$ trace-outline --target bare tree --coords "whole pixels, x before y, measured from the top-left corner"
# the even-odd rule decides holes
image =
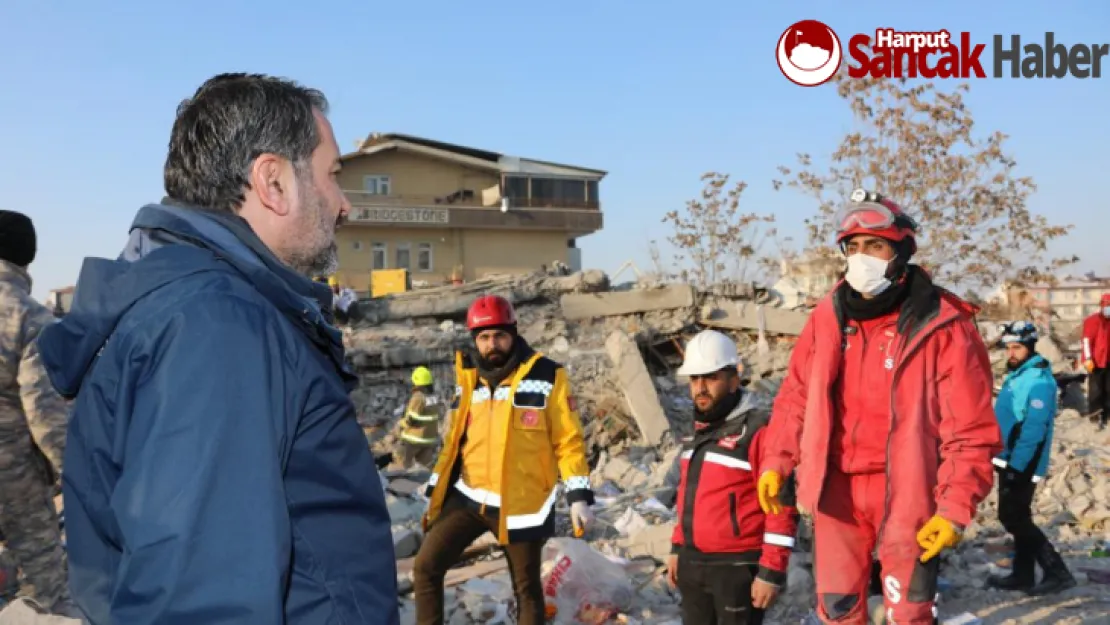
[[[774,223],[774,216],[740,212],[740,200],[748,184],[740,180],[729,187],[729,175],[709,171],[701,177],[704,185],[700,198],[688,201],[683,211],[670,211],[662,219],[663,223],[671,223],[674,233],[667,238],[677,251],[673,260],[679,279],[703,287],[726,280],[740,282],[757,278],[760,270],[759,253],[764,243],[776,235],[775,228],[765,225]]]
[[[819,204],[818,215],[805,221],[811,246],[831,246],[835,231],[834,215],[853,189],[861,187],[880,192],[902,205],[920,224],[918,261],[941,283],[961,289],[988,289],[1007,281],[1049,281],[1060,268],[1077,261],[1078,257],[1045,259],[1048,243],[1070,232],[1072,225],[1051,225],[1045,217],[1031,213],[1025,203],[1036,187],[1031,178],[1015,176],[1016,161],[1003,149],[1008,135],[996,131],[983,137],[973,135],[974,120],[962,97],[970,88],[965,83],[946,94],[930,83],[908,86],[905,80],[850,79],[844,70],[834,80],[841,98],[848,102],[857,124],[832,154],[828,167],[818,171],[809,153],[798,154],[798,168],[779,167],[783,180],[773,181],[776,190],[789,186],[815,198]]]

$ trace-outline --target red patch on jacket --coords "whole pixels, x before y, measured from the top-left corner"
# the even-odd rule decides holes
[[[718,442],[718,446],[730,450],[734,450],[737,446],[739,439],[743,436],[740,434],[732,435],[721,438]]]
[[[527,427],[535,427],[539,422],[539,415],[537,411],[529,410],[523,413],[521,417],[521,424]]]

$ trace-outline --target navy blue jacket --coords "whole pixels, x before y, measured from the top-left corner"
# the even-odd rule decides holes
[[[389,519],[379,475],[348,395],[356,379],[346,366],[340,333],[326,322],[331,292],[281,265],[240,217],[166,205],[149,205],[138,211],[127,248],[118,260],[87,259],[83,265],[70,314],[40,334],[40,349],[52,382],[63,395],[76,398],[68,433],[63,481],[71,593],[91,625],[305,625],[398,624],[396,571]]]
[[[1049,463],[1057,404],[1058,387],[1052,373],[1050,365],[1042,355],[1035,354],[1017,369],[1007,375],[995,403],[995,410],[1005,447],[1001,455],[994,459],[994,465],[1003,468],[1008,467],[1038,482],[1045,477]]]

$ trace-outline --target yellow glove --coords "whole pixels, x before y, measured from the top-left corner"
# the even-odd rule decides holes
[[[1088,372],[1089,373],[1093,372],[1096,367],[1095,368],[1095,364],[1092,360],[1089,360],[1085,361],[1084,366]]]
[[[778,496],[783,484],[783,478],[777,471],[771,470],[766,470],[760,476],[757,483],[757,494],[760,506],[764,513],[769,514],[779,514],[782,510],[782,505]]]
[[[955,547],[961,541],[961,530],[951,522],[938,515],[933,515],[917,533],[916,539],[920,547],[925,550],[919,559],[923,563],[927,562],[938,555],[943,549]]]

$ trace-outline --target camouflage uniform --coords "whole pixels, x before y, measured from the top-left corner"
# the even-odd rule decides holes
[[[61,474],[68,406],[53,388],[43,367],[36,343],[41,328],[56,321],[50,311],[30,297],[31,280],[25,269],[0,259],[0,527],[9,555],[18,563],[27,586],[22,591],[46,607],[68,605],[67,571],[58,517],[53,501],[56,479]]]

